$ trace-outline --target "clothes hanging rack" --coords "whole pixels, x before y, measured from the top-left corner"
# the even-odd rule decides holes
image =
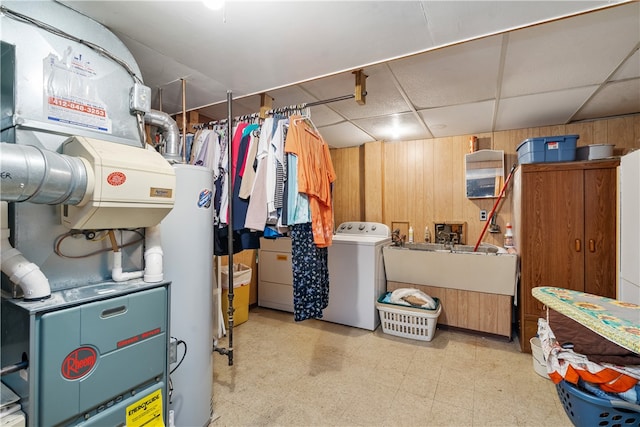
[[[265,115],[271,115],[284,112],[297,111],[312,107],[355,98],[356,102],[363,106],[366,102],[366,76],[361,69],[352,72],[355,76],[355,93],[351,94],[313,102],[288,106],[280,108],[267,110],[273,99],[265,94],[261,94],[261,112],[240,116],[234,118],[232,114],[232,90],[227,90],[227,119],[194,125],[195,129],[218,125],[226,125],[228,138],[232,138],[234,121],[240,121],[265,117]],[[233,330],[234,320],[233,316],[234,310],[233,304],[234,296],[233,253],[234,244],[233,239],[233,221],[229,220],[227,225],[228,233],[228,301],[228,333],[229,339],[227,348],[217,347],[215,340],[213,344],[213,351],[228,356],[228,365],[233,366]],[[233,218],[233,205],[232,200],[233,190],[232,179],[228,178],[227,182],[228,188],[228,219]],[[228,172],[232,170],[231,164],[233,157],[232,143],[227,143]]]
[[[229,119],[225,117],[225,119],[209,121],[210,122],[193,124],[192,127],[197,130],[215,126],[220,125],[224,125],[228,123]],[[253,113],[253,114],[237,116],[233,118],[232,122],[235,123],[241,121],[246,121],[255,119],[259,118],[259,113]]]
[[[272,108],[266,111],[266,115],[271,115],[303,110],[307,108],[345,100],[357,98],[357,94],[350,94],[328,99],[311,102],[309,103],[295,104],[283,107],[276,108]],[[226,124],[232,119],[228,118],[211,121],[204,123],[200,123],[192,125],[195,130]],[[232,122],[245,121],[260,118],[260,113],[253,113],[253,114],[237,116],[233,118]],[[362,97],[366,96],[366,91],[361,94]]]

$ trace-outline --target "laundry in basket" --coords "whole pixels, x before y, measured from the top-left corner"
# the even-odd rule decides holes
[[[431,341],[434,335],[438,318],[442,310],[442,306],[438,298],[433,298],[435,305],[435,309],[408,306],[391,302],[391,292],[387,292],[378,299],[376,306],[379,312],[383,332],[392,335],[424,341]]]

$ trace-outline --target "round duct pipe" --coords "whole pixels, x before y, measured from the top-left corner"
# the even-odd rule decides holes
[[[163,156],[170,162],[181,163],[182,159],[179,152],[179,137],[180,133],[177,123],[166,113],[156,110],[152,110],[144,114],[144,121],[150,125],[159,127],[166,131],[165,140],[165,148]]]
[[[61,204],[78,205],[82,203],[85,194],[90,194],[93,190],[93,183],[87,172],[88,165],[81,159],[60,154],[33,146],[21,145],[9,143],[2,143],[0,149],[2,153],[0,157],[0,169],[2,173],[2,190],[0,197],[2,201],[17,202],[29,201],[33,203],[46,204]]]

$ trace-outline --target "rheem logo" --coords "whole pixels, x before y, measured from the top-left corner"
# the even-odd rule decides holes
[[[97,360],[97,352],[92,347],[84,346],[85,347],[80,347],[74,350],[66,356],[61,365],[61,372],[64,378],[71,380],[77,380],[86,376],[92,371],[96,364]]]

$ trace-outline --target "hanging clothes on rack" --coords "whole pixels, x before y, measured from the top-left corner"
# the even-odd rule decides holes
[[[217,135],[212,129],[200,129],[195,135],[191,152],[191,156],[189,159],[189,163],[194,165],[206,167],[210,169],[213,169],[216,146],[218,145],[217,139]]]
[[[193,133],[186,133],[186,135],[184,135],[180,134],[180,148],[179,152],[181,157],[183,153],[183,151],[185,151],[187,160],[191,154],[191,152],[195,136]],[[186,138],[183,143],[183,138],[185,138],[186,136]]]
[[[214,170],[216,222],[214,237],[214,255],[228,255],[230,243],[234,254],[245,249],[259,249],[259,236],[275,238],[290,234],[292,242],[292,258],[294,317],[296,321],[320,318],[329,301],[328,247],[333,241],[333,227],[332,185],[336,178],[328,146],[310,119],[308,111],[301,115],[306,105],[286,107],[269,113],[273,116],[265,118],[260,126],[258,121],[246,122],[247,117],[241,117],[229,136],[214,125],[206,140],[214,146],[200,147],[198,151]],[[231,151],[233,158],[228,158],[228,144],[232,144]],[[232,218],[228,217],[228,208],[233,205]],[[233,232],[229,237],[229,221]]]
[[[287,230],[282,221],[282,213],[284,198],[285,176],[285,155],[284,148],[289,122],[288,118],[284,117],[277,120],[269,149],[269,158],[267,176],[267,189],[268,193],[267,206],[268,217],[267,218],[267,225],[271,227],[277,233],[283,233]]]
[[[328,306],[329,294],[328,247],[318,247],[314,242],[311,223],[291,225],[292,257],[293,287],[294,320],[299,321],[322,318],[322,311]]]
[[[288,210],[301,215],[305,213],[305,208],[301,207],[308,201],[308,210],[311,215],[311,222],[297,223],[301,218],[293,218],[291,226],[294,302],[294,320],[299,321],[314,318],[322,318],[322,311],[328,306],[329,296],[328,247],[332,244],[333,228],[333,218],[331,189],[336,176],[329,153],[327,145],[308,118],[295,115],[290,117],[289,126],[284,150],[294,157],[296,177],[288,176],[291,181],[296,180],[297,192],[305,194],[307,198],[290,197]]]
[[[315,243],[320,247],[326,247],[331,245],[333,236],[332,184],[336,178],[328,146],[315,127],[310,125],[310,120],[301,116],[292,116],[290,120],[289,132],[284,151],[297,155],[297,177],[298,191],[307,194],[311,211],[312,229]]]
[[[284,184],[286,180],[286,165],[284,149],[284,140],[286,136],[288,121],[287,117],[276,115],[265,120],[261,128],[255,161],[257,164],[254,181],[249,200],[249,206],[246,217],[245,226],[249,228],[262,231],[265,237],[273,238],[283,236],[289,231],[282,219],[282,214],[284,203]]]
[[[231,221],[233,233],[233,249],[234,253],[247,249],[258,249],[261,232],[249,229],[245,225],[249,201],[239,196],[246,157],[249,151],[250,142],[254,135],[253,131],[258,129],[257,123],[240,122],[233,130],[233,137],[231,141],[234,156],[230,162],[231,171],[225,169],[222,180],[231,179],[232,192],[231,197],[233,205],[233,217],[229,218],[228,212],[229,202],[229,197],[225,197],[225,191],[223,190],[218,214],[219,218],[219,227],[214,237],[214,254],[219,255],[228,255],[228,243],[229,233],[226,225]]]
[[[245,221],[245,227],[255,230],[264,230],[267,220],[267,189],[266,185],[267,179],[267,172],[268,154],[274,121],[274,117],[269,117],[264,120],[261,128],[259,138],[257,143],[255,161],[256,165],[255,178],[251,190],[249,200],[249,204]]]

